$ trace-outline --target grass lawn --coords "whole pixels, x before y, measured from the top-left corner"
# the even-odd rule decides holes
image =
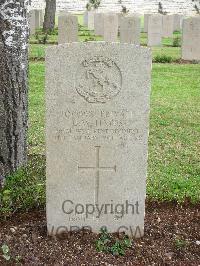
[[[172,58],[172,62],[181,58],[181,51],[180,47],[153,47],[152,50],[153,59],[155,59],[157,55],[158,56],[162,57],[163,56],[168,56]],[[44,60],[45,54],[45,50],[48,45],[40,44],[31,44],[29,47],[29,58],[31,59],[40,60],[40,59]],[[83,36],[81,36],[79,37],[80,41],[84,41],[82,40],[86,38]],[[101,40],[101,37],[99,37],[98,40]]]
[[[188,199],[193,202],[198,202],[200,199],[200,162],[199,157],[200,135],[200,125],[199,121],[200,113],[200,74],[200,65],[153,64],[152,79],[151,109],[150,126],[149,151],[149,161],[147,185],[147,191],[148,199],[154,200],[165,201],[165,200],[182,202]],[[29,166],[25,169],[20,170],[8,179],[8,183],[4,190],[0,195],[3,205],[1,212],[8,213],[19,208],[26,209],[38,206],[45,207],[45,156],[44,123],[45,108],[44,97],[44,81],[45,75],[44,62],[31,62],[30,67],[29,115]]]
[[[52,45],[57,44],[58,36],[58,28],[55,28],[54,32],[48,36],[46,43],[46,45],[42,44],[43,43],[44,35],[41,29],[37,30],[35,35],[32,35],[30,39],[29,58],[32,59],[37,60],[44,59],[46,46],[50,44]],[[154,61],[157,56],[161,57],[166,56],[170,57],[172,61],[175,61],[181,58],[181,48],[179,47],[173,47],[174,43],[175,40],[176,42],[177,40],[176,45],[180,46],[181,39],[181,35],[180,32],[174,32],[173,38],[163,38],[162,43],[162,47],[154,47],[152,48],[153,56]],[[79,34],[78,32],[79,38],[79,42],[92,41],[103,41],[103,38],[100,36],[96,36],[94,35],[94,31],[90,31],[84,26],[83,25],[83,16],[81,15],[76,15],[78,16],[79,28]],[[147,44],[147,33],[141,33],[141,40],[140,38],[141,45],[146,46]],[[141,27],[143,27],[143,19],[141,19]]]
[[[30,60],[35,59],[33,60],[44,59],[45,55],[45,48],[49,45],[53,45],[57,44],[57,29],[53,35],[48,35],[48,37],[46,45],[42,44],[42,37],[44,35],[39,35],[38,40],[35,36],[31,36],[30,44],[29,49],[29,56]],[[162,57],[165,56],[171,57],[172,61],[175,61],[181,58],[181,48],[179,47],[173,47],[173,39],[168,38],[164,38],[163,41],[163,46],[161,47],[152,47],[153,56],[153,60],[154,59],[158,56]],[[88,31],[85,27],[81,27],[79,31],[79,42],[92,41],[103,41],[103,38],[100,36],[95,36],[93,31]],[[141,44],[145,46],[147,45],[147,34],[142,32],[141,37]],[[41,33],[41,30],[37,32]],[[173,35],[176,36],[176,34]]]
[[[150,124],[148,177],[147,182],[147,191],[148,199],[152,200],[167,201],[174,201],[182,202],[186,200],[193,202],[200,202],[200,162],[199,158],[200,140],[200,74],[200,64],[178,65],[180,64],[153,64],[152,77],[151,111]],[[8,214],[19,209],[29,209],[35,207],[40,207],[44,208],[45,204],[45,139],[44,135],[45,113],[44,91],[45,75],[44,59],[46,46],[57,43],[57,28],[53,33],[48,36],[48,44],[41,44],[42,36],[41,30],[38,30],[38,37],[31,36],[29,51],[30,65],[30,70],[29,81],[30,85],[29,96],[29,129],[28,133],[29,151],[29,164],[25,169],[21,169],[7,179],[7,184],[4,190],[0,192],[0,203],[2,204],[0,212],[0,217],[4,214]],[[181,51],[180,47],[172,47],[173,39],[165,38],[163,41],[163,47],[152,47],[153,58],[160,57],[169,57],[174,61],[181,58]],[[79,41],[87,41],[102,40],[101,37],[94,36],[94,32],[88,31],[83,25],[83,17],[78,15],[79,23]],[[141,33],[141,43],[146,46],[147,40],[147,34]],[[175,31],[174,38],[180,38],[180,33]]]

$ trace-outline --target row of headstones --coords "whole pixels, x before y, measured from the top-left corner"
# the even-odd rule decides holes
[[[148,35],[148,46],[160,46],[162,43],[162,37],[173,37],[173,31],[182,31],[182,59],[187,60],[200,60],[200,16],[185,18],[180,15],[167,15],[153,14],[155,15],[146,14],[144,17],[144,31],[146,31]]]
[[[98,233],[102,227],[106,227],[109,232],[125,232],[132,237],[141,237],[144,233],[144,225],[148,145],[151,75],[152,60],[150,49],[126,43],[92,42],[83,43],[74,42],[63,45],[57,45],[47,48],[46,59],[46,144],[47,166],[47,218],[48,234],[53,235],[85,228]],[[64,14],[59,19],[59,31],[64,34],[69,29],[76,28],[76,33],[72,32],[67,35],[77,37],[78,28],[77,17]],[[118,33],[118,25],[116,16],[106,15],[104,19],[104,37],[112,39],[112,27]],[[124,24],[128,27],[128,20],[124,20]],[[133,21],[138,21],[136,16]],[[119,27],[124,28],[123,23]]]
[[[40,9],[40,10],[33,9],[35,10],[31,10],[29,14],[29,18],[30,32],[31,35],[35,34],[37,28],[38,29],[40,28],[43,27],[44,17],[44,10]]]
[[[163,37],[172,37],[174,31],[180,31],[181,29],[181,24],[183,17],[183,15],[178,14],[174,14],[172,15],[165,15],[161,17],[163,18],[162,25],[163,29],[162,34],[163,32]],[[92,30],[96,30],[96,26],[97,28],[99,24],[101,28],[102,20],[103,20],[102,16],[106,14],[104,13],[97,13],[93,11],[86,11],[84,14],[84,25],[88,27],[88,29]],[[152,14],[144,14],[144,27],[143,32],[147,32],[148,30],[148,19]],[[119,22],[121,19],[122,18],[128,16],[126,15],[121,14],[123,13],[117,13]],[[140,17],[141,15],[136,13],[128,14],[129,17],[130,16],[136,16]]]
[[[154,46],[162,46],[162,37],[173,37],[173,32],[182,30],[183,34],[182,41],[182,58],[186,60],[200,60],[200,17],[194,17],[183,19],[183,16],[177,14],[173,15],[145,14],[144,19],[144,32],[147,32],[148,36],[148,46],[152,47]],[[109,42],[118,42],[118,31],[120,28],[120,43],[130,43],[138,45],[140,44],[141,23],[139,15],[132,15],[126,16],[110,13],[101,13],[87,12],[84,16],[84,25],[87,26],[89,30],[94,30],[95,35],[99,36],[103,36],[104,41]],[[59,17],[58,26],[58,43],[78,42],[78,19],[76,16],[68,14],[64,14]]]
[[[144,27],[143,31],[148,33],[148,46],[160,46],[162,43],[162,37],[172,37],[174,31],[180,31],[182,28],[182,58],[186,60],[200,60],[200,17],[191,17],[184,20],[182,15],[177,14],[171,15],[149,14],[144,14]],[[131,43],[139,45],[140,41],[141,24],[139,15],[132,14],[134,15],[123,16],[122,14],[102,13],[98,13],[91,11],[87,11],[84,15],[84,25],[88,27],[89,30],[94,30],[95,35],[102,36],[105,42],[116,42],[118,39],[118,31],[120,27],[120,41],[123,43]],[[78,41],[78,17],[62,12],[58,22],[59,30],[58,43],[74,42]],[[30,24],[30,30],[31,34],[35,34],[35,29],[42,27],[44,19],[44,10],[31,10],[29,18]]]

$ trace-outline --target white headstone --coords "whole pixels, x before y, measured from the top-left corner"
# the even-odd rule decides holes
[[[94,27],[95,35],[103,36],[104,30],[104,13],[95,13],[94,18]]]
[[[141,30],[140,23],[140,17],[136,16],[129,16],[121,18],[120,25],[120,42],[123,43],[130,43],[138,45],[140,45],[140,34]]]
[[[151,14],[144,14],[144,28],[143,32],[147,33],[148,31],[148,21]]]
[[[39,10],[40,14],[40,28],[44,27],[43,26],[44,18],[44,10],[40,9],[42,10]]]
[[[165,37],[173,37],[174,25],[174,15],[164,15],[163,18],[163,32],[162,36]]]
[[[87,25],[89,30],[94,30],[94,14],[96,13],[95,10],[90,10],[92,11],[88,11],[88,25]]]
[[[173,15],[174,17],[174,31],[181,31],[182,27],[182,25],[183,15],[179,14],[175,14]]]
[[[65,10],[60,10],[58,13],[58,17],[61,16],[65,16],[70,15],[72,14],[68,11],[70,10],[63,9]]]
[[[88,25],[88,11],[85,11],[83,17],[83,24],[86,28]]]
[[[118,26],[119,28],[118,19],[118,15],[117,15],[113,13],[106,13],[108,14],[104,14],[104,41],[107,42],[117,42],[118,38]]]
[[[48,234],[53,235],[72,230],[72,228],[81,229],[88,226],[94,232],[98,232],[102,226],[106,226],[109,232],[119,232],[124,231],[131,236],[140,237],[144,234],[144,223],[147,165],[148,128],[151,69],[151,58],[150,49],[128,44],[113,44],[100,42],[98,43],[73,43],[47,48],[46,65],[46,138],[47,172],[47,218]]]
[[[183,20],[183,24],[182,43],[182,58],[185,60],[200,60],[200,17],[192,17]]]
[[[59,16],[58,21],[58,44],[64,43],[77,42],[78,40],[78,20],[77,16],[73,15],[62,15],[64,16]]]
[[[38,29],[40,28],[40,10],[35,10],[35,28]]]
[[[148,46],[158,46],[162,45],[162,15],[158,14],[154,14],[156,15],[152,15],[149,17],[148,26]]]
[[[29,18],[30,32],[31,35],[35,34],[36,28],[36,15],[35,10],[30,10],[29,14]]]
[[[30,28],[30,32],[31,34],[35,34],[35,30],[43,27],[44,15],[43,10],[39,9],[38,10],[34,9],[35,10],[30,10],[29,16]]]

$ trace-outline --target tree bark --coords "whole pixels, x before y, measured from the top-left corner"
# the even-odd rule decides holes
[[[28,40],[29,36],[28,13],[29,0],[1,0],[0,5],[0,86],[0,181],[7,175],[26,163],[27,157],[27,142],[26,138],[27,128],[27,122],[28,114],[27,116],[28,103],[27,99],[28,83]]]
[[[43,31],[45,32],[52,31],[54,29],[55,25],[55,21],[56,7],[56,0],[46,0],[45,17],[44,15]]]

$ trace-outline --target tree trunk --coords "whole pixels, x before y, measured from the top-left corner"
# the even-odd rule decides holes
[[[26,139],[27,125],[27,86],[28,64],[28,39],[29,35],[28,16],[27,9],[28,11],[29,0],[18,1],[8,0],[1,0],[0,7],[1,12],[0,15],[0,182],[7,175],[26,163],[27,155],[27,143]]]
[[[55,25],[55,21],[56,5],[56,0],[46,0],[45,17],[44,15],[43,31],[45,32],[52,31],[54,29]]]

